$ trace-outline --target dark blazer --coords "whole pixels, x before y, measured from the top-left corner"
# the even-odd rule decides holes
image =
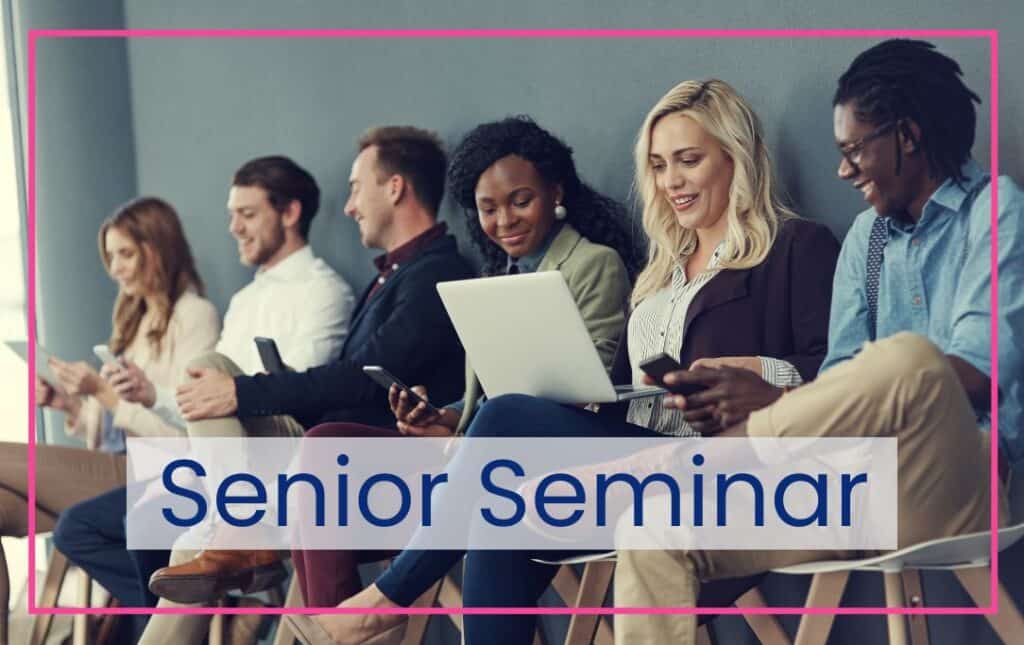
[[[396,270],[371,298],[369,294],[373,283],[364,291],[353,315],[349,332],[338,359],[331,363],[301,372],[235,377],[239,417],[289,414],[308,428],[318,421],[350,421],[373,425],[394,425],[385,390],[364,375],[361,367],[371,364],[380,365],[407,384],[425,384],[434,401],[456,400],[462,393],[464,382],[464,352],[436,289],[437,282],[473,278],[474,269],[459,253],[454,237],[447,235],[434,241],[416,257]]]
[[[827,337],[833,278],[840,246],[837,240],[825,226],[804,219],[790,219],[783,224],[766,259],[756,267],[742,270],[722,270],[703,287],[690,304],[684,324],[680,363],[687,368],[697,359],[730,356],[762,356],[783,359],[796,367],[805,382],[814,379],[827,351]],[[612,367],[612,381],[617,384],[630,383],[632,378],[628,350],[628,318]],[[624,413],[625,406],[609,406],[617,409],[612,412]]]

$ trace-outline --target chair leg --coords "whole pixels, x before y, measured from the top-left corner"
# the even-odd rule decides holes
[[[909,607],[921,607],[925,606],[922,578],[922,571],[915,569],[903,570],[902,581],[906,599]],[[910,645],[930,645],[926,615],[907,615],[906,619],[909,624]]]
[[[437,598],[437,604],[441,607],[462,607],[463,603],[460,585],[449,575],[445,576]],[[460,632],[464,632],[463,618],[461,614],[449,614],[448,617]]]
[[[886,603],[887,607],[892,608],[906,607],[902,577],[900,572],[885,572],[883,575],[884,579]],[[890,645],[908,645],[907,621],[904,616],[896,614],[888,614],[887,620]]]
[[[762,645],[792,645],[791,641],[782,628],[775,616],[764,614],[744,614],[743,617]],[[749,590],[734,602],[738,608],[763,608],[767,607],[763,594],[757,586]]]
[[[409,615],[406,631],[401,645],[421,645],[431,616],[429,615]],[[445,579],[443,578],[433,585],[416,600],[411,607],[423,608],[421,607],[433,607],[438,596]]]
[[[849,575],[848,571],[827,572],[813,575],[805,607],[838,607],[846,587]],[[795,640],[795,645],[824,645],[827,640],[835,618],[834,614],[808,614],[802,616]]]
[[[114,636],[121,616],[113,614],[108,614],[100,617],[99,623],[96,629],[95,645],[110,645]],[[118,600],[111,595],[107,602],[107,608],[114,609],[118,608],[120,604]]]
[[[563,598],[568,606],[581,607],[601,607],[604,601],[616,566],[615,561],[594,561],[586,563],[575,597]],[[596,645],[610,645],[614,640],[611,627],[602,616],[594,614],[575,614],[571,618],[566,638],[565,645],[588,645],[592,642]],[[562,569],[567,569],[572,570],[564,565]]]
[[[73,616],[72,639],[73,645],[87,645],[88,641],[89,623],[89,617],[86,613]],[[84,571],[78,570],[80,576],[78,582],[78,596],[79,606],[86,608],[91,606],[92,579]]]
[[[225,622],[225,614],[213,614],[211,618],[208,631],[208,645],[224,645]],[[217,606],[223,608],[225,605],[225,600],[222,598],[218,601]]]
[[[284,607],[291,608],[298,608],[304,606],[302,595],[298,583],[298,576],[293,574],[285,599]],[[296,639],[294,634],[284,620],[277,620],[277,630],[273,641],[273,645],[293,645]]]
[[[10,580],[2,540],[0,540],[0,645],[8,645],[9,635],[9,619],[10,593]]]
[[[53,549],[48,563],[46,575],[38,603],[38,607],[55,607],[61,587],[70,565],[66,557],[58,549]],[[30,645],[43,645],[49,632],[53,619],[53,614],[41,614],[36,616],[29,641]],[[34,575],[34,572],[29,572],[29,575]]]
[[[568,606],[578,597],[580,590],[580,581],[573,567],[568,565],[561,565],[558,569],[551,582],[551,586]]]
[[[985,615],[990,624],[1001,640],[1006,643],[1018,642],[1024,631],[1024,619],[1019,608],[1000,582],[998,590],[998,613]],[[985,567],[966,569],[956,569],[955,573],[960,582],[967,591],[978,607],[989,606],[989,597],[991,569],[986,565]]]

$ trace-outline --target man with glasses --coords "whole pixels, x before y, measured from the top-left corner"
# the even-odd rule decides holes
[[[843,244],[834,280],[828,353],[816,380],[785,394],[747,370],[726,368],[679,371],[666,376],[668,386],[700,382],[710,388],[690,396],[667,397],[669,406],[682,408],[697,421],[711,411],[714,421],[701,428],[707,434],[760,437],[896,437],[898,442],[898,547],[989,528],[989,435],[991,392],[992,183],[998,183],[998,373],[1000,454],[1011,467],[1024,465],[1024,437],[1021,433],[1024,367],[1024,195],[1010,177],[991,178],[971,158],[979,98],[962,83],[960,66],[923,41],[889,40],[860,54],[840,79],[833,101],[834,130],[840,152],[839,177],[861,191],[870,208],[858,215]],[[664,551],[619,551],[615,591],[616,606],[693,606],[703,582],[739,577],[813,560],[857,557],[853,552],[675,550],[667,543]],[[616,642],[694,642],[694,616],[617,616]],[[1000,524],[1007,524],[1006,497],[1007,469],[1000,468]],[[629,525],[620,525],[623,545],[631,544]]]

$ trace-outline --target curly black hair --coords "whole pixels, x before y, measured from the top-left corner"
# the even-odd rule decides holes
[[[974,103],[981,99],[963,83],[960,65],[950,58],[936,51],[934,45],[924,41],[893,38],[860,53],[840,78],[833,100],[833,107],[853,100],[856,117],[874,125],[895,123],[902,119],[911,119],[920,127],[921,135],[919,144],[925,153],[932,176],[938,178],[951,177],[958,182],[964,180],[959,170],[969,157],[975,138],[976,114]]]
[[[488,238],[478,223],[475,190],[480,176],[497,161],[509,155],[516,155],[532,163],[544,180],[553,184],[561,184],[564,193],[563,204],[567,211],[566,221],[591,242],[607,246],[618,252],[632,278],[644,261],[642,249],[637,246],[629,224],[629,213],[624,205],[592,189],[579,178],[572,156],[572,149],[559,139],[535,123],[529,116],[519,115],[479,125],[466,135],[452,155],[448,173],[450,194],[465,213],[472,241],[483,257],[485,275],[493,275],[504,270],[507,260],[506,252]]]

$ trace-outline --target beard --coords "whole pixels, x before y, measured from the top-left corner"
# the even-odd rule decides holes
[[[267,263],[279,250],[284,245],[285,239],[284,231],[283,227],[279,226],[273,229],[270,235],[262,238],[258,238],[255,242],[255,254],[248,258],[242,257],[243,264],[259,267]]]

